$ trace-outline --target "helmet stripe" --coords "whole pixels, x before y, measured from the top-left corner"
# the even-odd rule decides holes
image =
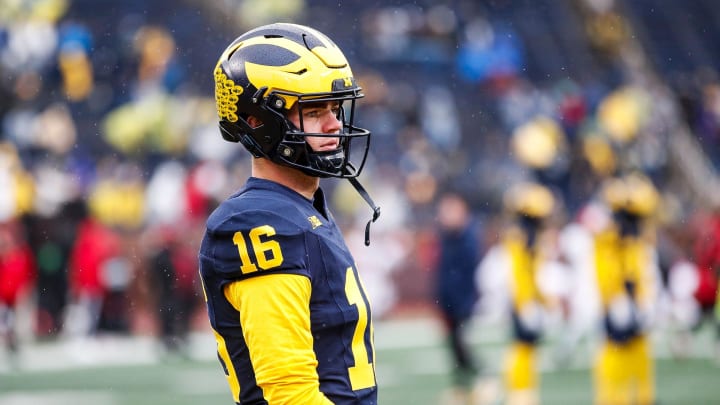
[[[266,66],[286,66],[300,59],[300,55],[284,47],[268,44],[259,44],[255,45],[249,45],[244,47],[237,52],[242,58],[244,60],[251,63],[262,64]]]

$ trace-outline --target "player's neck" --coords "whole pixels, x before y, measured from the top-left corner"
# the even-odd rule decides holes
[[[276,164],[264,158],[254,158],[252,165],[252,176],[258,178],[269,180],[285,186],[297,192],[307,198],[312,199],[319,186],[319,178],[306,175],[298,170],[288,167]]]

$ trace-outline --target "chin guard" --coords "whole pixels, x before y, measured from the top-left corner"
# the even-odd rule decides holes
[[[356,177],[349,177],[348,179],[353,186],[360,195],[366,201],[373,211],[373,215],[371,219],[367,223],[365,229],[365,245],[369,246],[370,242],[370,238],[369,236],[371,223],[375,222],[379,218],[381,210],[374,202],[365,189],[359,182]],[[346,167],[346,171],[350,172],[353,168],[349,164],[350,168]]]
[[[325,172],[330,173],[341,173],[342,166],[345,164],[346,158],[344,150],[342,148],[324,152],[314,152],[308,153],[308,160],[312,167],[316,167]]]

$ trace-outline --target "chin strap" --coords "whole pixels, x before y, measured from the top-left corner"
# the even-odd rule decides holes
[[[356,190],[368,204],[372,208],[373,212],[372,219],[368,221],[365,230],[365,245],[369,247],[370,241],[369,235],[370,229],[370,225],[377,220],[380,214],[380,207],[376,206],[366,190],[359,182],[355,177],[347,178]]]

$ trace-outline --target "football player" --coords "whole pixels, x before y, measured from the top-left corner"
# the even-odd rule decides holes
[[[511,304],[511,320],[513,335],[513,341],[506,355],[503,376],[506,393],[506,405],[531,405],[540,403],[539,388],[540,388],[537,347],[542,336],[542,316],[549,301],[538,284],[540,268],[551,259],[542,238],[542,234],[554,209],[555,199],[550,189],[538,183],[520,183],[507,191],[503,199],[506,207],[512,217],[513,225],[504,235],[502,243],[509,257],[509,293]]]
[[[594,261],[605,332],[604,340],[596,357],[594,367],[595,401],[596,405],[655,404],[654,372],[649,328],[659,291],[659,273],[652,229],[649,222],[658,205],[659,195],[650,180],[640,173],[631,173],[608,180],[602,190],[603,198],[613,212],[613,220],[605,230],[596,235],[594,242]]]
[[[380,213],[356,179],[367,157],[371,132],[353,125],[356,100],[363,96],[343,53],[330,38],[314,29],[296,24],[279,23],[258,27],[238,37],[224,50],[214,70],[216,103],[221,133],[225,140],[242,144],[252,155],[252,174],[242,188],[218,206],[209,217],[199,254],[200,269],[210,322],[216,338],[218,356],[236,404],[377,404],[377,393],[371,310],[353,258],[328,207],[319,181],[325,177],[347,178],[374,210],[373,222]]]

